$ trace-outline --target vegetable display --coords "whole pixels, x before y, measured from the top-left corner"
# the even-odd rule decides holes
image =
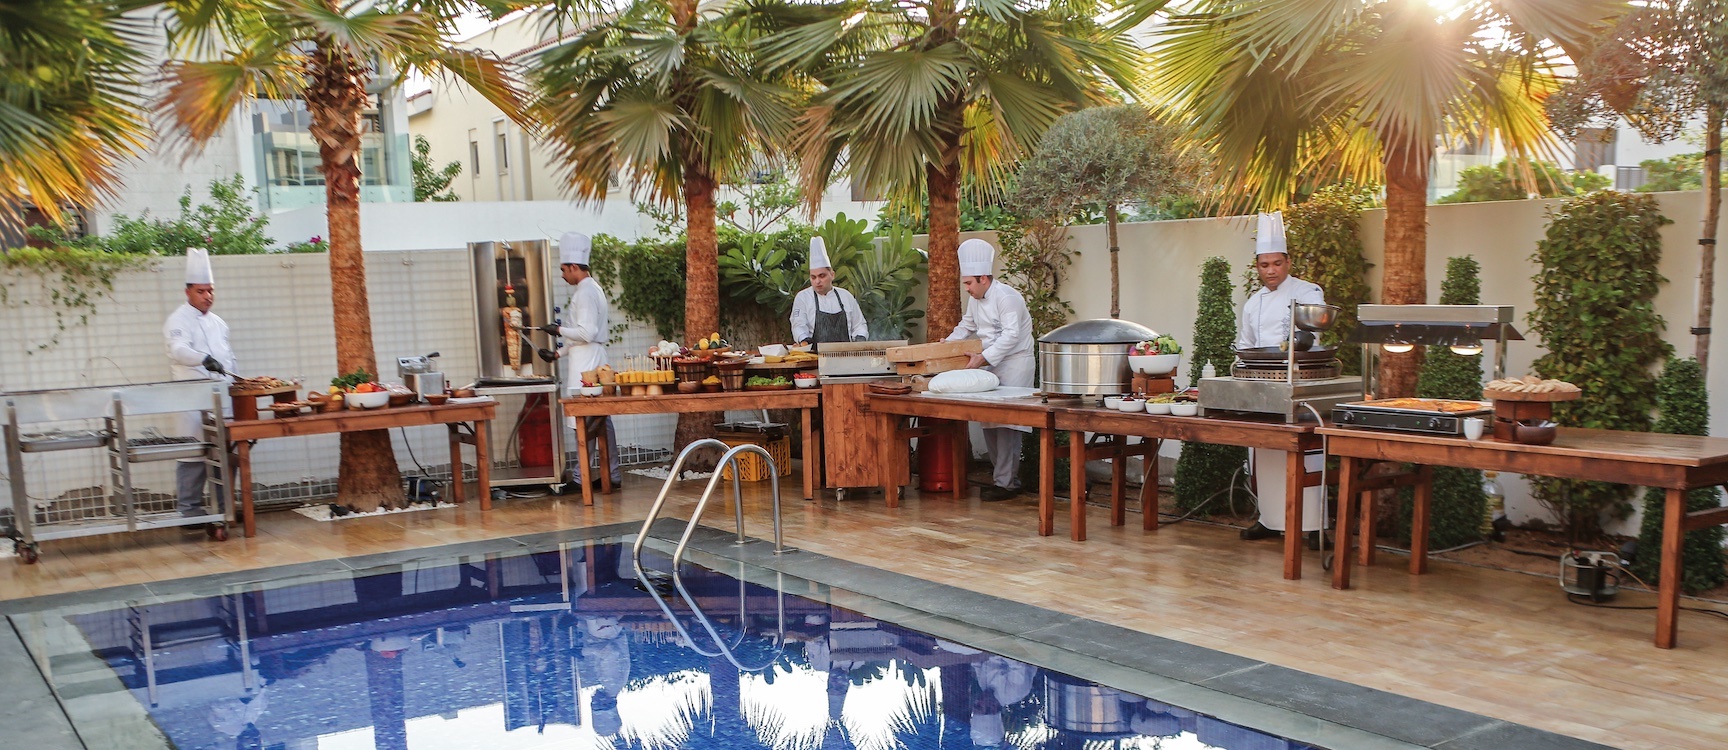
[[[1138,356],[1146,355],[1180,354],[1181,346],[1174,337],[1167,335],[1161,335],[1154,339],[1137,343],[1131,349],[1130,354]]]
[[[783,376],[766,377],[762,376],[752,376],[744,382],[746,386],[780,386],[792,384],[790,380]]]

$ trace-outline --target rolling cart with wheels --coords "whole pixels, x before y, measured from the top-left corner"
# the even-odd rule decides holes
[[[233,518],[233,503],[227,500],[231,471],[225,426],[220,418],[225,388],[221,381],[176,381],[124,386],[108,386],[0,394],[5,420],[3,427],[14,527],[10,533],[21,560],[30,565],[40,560],[40,541],[203,523],[209,536],[222,541]],[[106,494],[47,500],[32,500],[27,487],[24,455],[93,448],[107,448],[110,485]],[[181,516],[173,496],[142,499],[133,483],[132,464],[196,458],[207,463],[205,502],[197,513]],[[182,438],[137,434],[128,427],[129,418],[196,411],[203,414],[201,435]],[[58,428],[25,433],[26,426]]]

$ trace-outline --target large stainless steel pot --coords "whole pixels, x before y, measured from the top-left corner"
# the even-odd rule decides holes
[[[1132,375],[1128,359],[1130,346],[1141,341],[1156,338],[1159,334],[1148,327],[1118,319],[1094,319],[1072,323],[1053,330],[1039,340],[1040,389],[1045,393],[1087,396],[1102,396],[1125,393],[1131,388]]]
[[[1131,712],[1123,700],[1124,695],[1116,690],[1057,673],[1045,674],[1045,718],[1050,726],[1060,731],[1093,735],[1123,735],[1131,732]]]

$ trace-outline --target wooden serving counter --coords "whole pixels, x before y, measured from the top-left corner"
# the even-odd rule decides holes
[[[1337,530],[1341,549],[1333,569],[1333,588],[1349,588],[1352,560],[1344,548],[1361,513],[1357,510],[1361,495],[1397,479],[1367,476],[1368,467],[1380,462],[1412,463],[1417,468],[1399,477],[1415,485],[1410,574],[1426,573],[1431,467],[1437,465],[1584,480],[1606,481],[1661,488],[1666,491],[1655,641],[1657,648],[1672,648],[1676,645],[1684,532],[1728,523],[1728,507],[1688,512],[1685,501],[1687,490],[1728,484],[1728,438],[1569,428],[1561,428],[1553,444],[1538,446],[1487,439],[1472,441],[1461,438],[1336,427],[1318,429],[1327,440],[1328,452],[1341,458]],[[1364,523],[1357,552],[1361,562],[1371,561],[1373,544],[1371,528]]]
[[[743,410],[797,409],[801,412],[805,457],[803,464],[804,499],[814,499],[816,480],[816,462],[808,458],[820,454],[821,437],[814,426],[813,411],[821,405],[820,388],[796,389],[780,391],[742,391],[684,394],[675,393],[656,396],[568,397],[561,399],[565,416],[575,418],[578,450],[586,461],[588,436],[587,418],[623,415],[697,413]],[[593,505],[592,484],[582,481],[584,505]],[[610,491],[610,475],[602,469],[599,473],[604,491]],[[601,440],[601,466],[607,463],[605,441]]]
[[[388,429],[414,426],[445,425],[448,430],[452,469],[451,496],[455,502],[463,502],[463,483],[461,479],[461,445],[466,443],[474,446],[482,509],[490,510],[490,465],[486,425],[496,414],[497,402],[488,400],[483,402],[449,403],[442,405],[416,405],[365,410],[349,409],[318,414],[262,419],[233,420],[225,422],[229,439],[236,447],[240,507],[245,537],[255,537],[254,504],[250,458],[252,444],[258,440],[277,438]],[[464,426],[468,427],[468,436],[461,433]]]

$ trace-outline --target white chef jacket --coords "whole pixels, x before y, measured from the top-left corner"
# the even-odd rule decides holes
[[[202,364],[206,356],[215,357],[230,373],[237,369],[237,360],[229,342],[229,327],[221,317],[212,312],[201,313],[189,304],[183,303],[169,315],[163,327],[167,355],[170,362],[170,379],[175,380],[227,380],[226,376],[218,375],[205,369]],[[182,415],[180,421],[181,437],[197,437],[201,434],[202,420],[200,412],[187,412]]]
[[[795,295],[790,318],[793,342],[805,341],[813,335],[817,313],[840,313],[843,307],[847,315],[849,337],[855,339],[868,338],[869,330],[855,297],[848,291],[834,286],[828,295],[817,295],[812,287],[807,287]]]
[[[602,288],[592,276],[576,284],[563,313],[567,322],[558,329],[566,344],[560,356],[564,369],[564,387],[567,395],[573,395],[581,385],[581,373],[609,363],[605,343],[609,336],[609,303]]]
[[[1018,291],[999,281],[993,281],[981,300],[966,296],[966,312],[959,324],[945,340],[952,341],[975,337],[981,340],[983,347],[982,355],[989,364],[988,368],[998,376],[1002,387],[1031,387],[1035,385],[1035,371],[1033,354],[1032,320],[1023,297]],[[1012,426],[1016,431],[1031,432],[1031,427]]]
[[[1275,291],[1262,286],[1245,301],[1238,318],[1238,333],[1235,343],[1235,349],[1275,347],[1289,337],[1290,305],[1293,300],[1303,304],[1324,304],[1323,291],[1318,285],[1293,277],[1287,277]]]

